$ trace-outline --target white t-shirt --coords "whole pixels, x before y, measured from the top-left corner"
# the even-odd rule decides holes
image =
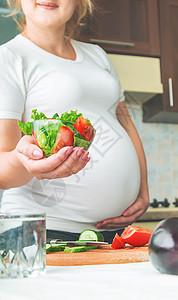
[[[1,210],[4,213],[10,212],[16,214],[47,212],[47,229],[80,232],[85,229],[96,229],[96,223],[107,218],[119,216],[136,199],[140,185],[140,169],[136,151],[129,137],[117,120],[115,114],[115,109],[119,101],[124,101],[124,95],[117,75],[105,52],[98,46],[71,40],[72,45],[76,53],[76,61],[61,58],[45,51],[21,35],[18,35],[12,40],[0,47],[0,119],[17,119],[26,122],[31,120],[31,111],[36,108],[50,117],[57,112],[59,115],[64,112],[76,109],[89,119],[96,129],[96,136],[89,150],[91,159],[84,169],[76,174],[64,179],[46,180],[39,181],[35,177],[26,185],[5,191],[3,196]]]

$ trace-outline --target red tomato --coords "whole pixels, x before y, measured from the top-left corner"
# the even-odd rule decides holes
[[[74,126],[77,131],[83,136],[85,140],[90,141],[92,141],[94,137],[94,129],[92,125],[85,119],[81,116],[79,116],[76,121]]]
[[[112,249],[119,249],[124,247],[125,246],[125,242],[123,242],[123,241],[119,235],[117,234],[119,233],[116,233],[111,246]]]
[[[61,126],[59,129],[59,131],[57,135],[55,144],[53,148],[52,154],[56,153],[62,148],[66,146],[72,146],[73,144],[73,134],[71,130],[67,127],[65,126]]]
[[[146,245],[149,242],[152,232],[153,231],[145,228],[128,225],[121,235],[121,239],[126,243],[127,243],[132,246],[136,246],[137,247]]]
[[[32,135],[34,139],[37,146],[39,147],[36,136],[37,129],[33,131],[32,130]]]

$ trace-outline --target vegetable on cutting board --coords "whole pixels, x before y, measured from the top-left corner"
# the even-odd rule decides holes
[[[104,237],[102,233],[97,231],[91,230],[85,230],[80,234],[79,239],[79,241],[93,241],[104,242]]]
[[[138,247],[146,245],[149,241],[152,233],[153,232],[152,230],[140,227],[133,226],[129,225],[130,226],[127,226],[121,235],[121,239],[126,243],[127,243],[132,246]]]
[[[133,226],[129,225],[130,226],[127,226],[121,235],[120,237],[118,234],[119,233],[116,233],[111,246],[112,249],[119,249],[124,247],[126,243],[132,246],[137,247],[145,246],[149,241],[153,231],[145,228]]]
[[[125,245],[125,243],[118,234],[119,233],[116,233],[111,246],[112,249],[119,249],[124,247]]]
[[[86,247],[84,246],[79,246],[75,247],[65,248],[64,251],[66,253],[73,253],[82,252],[86,251]]]
[[[47,242],[46,247],[46,253],[50,253],[55,252],[64,251],[65,247],[65,245],[55,244],[48,244]]]
[[[98,248],[99,247],[98,245],[90,246],[83,246],[67,247],[66,248],[67,244],[53,243],[47,243],[46,246],[46,253],[50,253],[54,252],[63,251],[66,253],[70,253],[81,252]],[[80,234],[79,239],[79,241],[102,241],[103,243],[104,239],[104,236],[99,232],[92,230],[85,230]]]
[[[149,250],[150,260],[153,265],[156,269],[162,273],[165,273],[174,275],[178,275],[178,217],[173,217],[175,218],[169,218],[162,221],[158,223],[158,224],[154,230],[150,240],[149,246]]]

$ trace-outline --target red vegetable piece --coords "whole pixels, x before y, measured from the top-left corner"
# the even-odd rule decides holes
[[[137,247],[146,245],[149,242],[152,232],[153,231],[145,228],[128,225],[121,235],[121,238],[124,242],[129,244],[129,245]]]
[[[112,249],[119,249],[124,247],[125,245],[125,243],[118,234],[119,233],[116,233],[111,246]]]
[[[83,136],[85,140],[90,141],[92,141],[94,137],[94,129],[92,125],[85,119],[81,116],[79,116],[76,121],[74,126],[77,131]]]
[[[36,128],[33,132],[32,130],[32,135],[34,139],[37,146],[39,147],[38,142],[36,136],[37,129]]]
[[[65,126],[61,126],[59,129],[56,139],[55,145],[54,145],[52,153],[56,153],[62,148],[66,146],[72,146],[73,144],[73,134],[71,130],[67,127]]]

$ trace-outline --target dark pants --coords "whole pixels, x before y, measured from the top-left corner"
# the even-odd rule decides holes
[[[75,241],[79,239],[79,237],[80,233],[73,233],[61,231],[51,230],[47,230],[46,239],[48,244],[52,239],[60,239],[64,241]],[[116,233],[117,232],[120,236],[124,229],[118,229],[120,230],[112,231],[101,231],[104,237],[104,241],[109,243],[110,244],[111,244]]]

